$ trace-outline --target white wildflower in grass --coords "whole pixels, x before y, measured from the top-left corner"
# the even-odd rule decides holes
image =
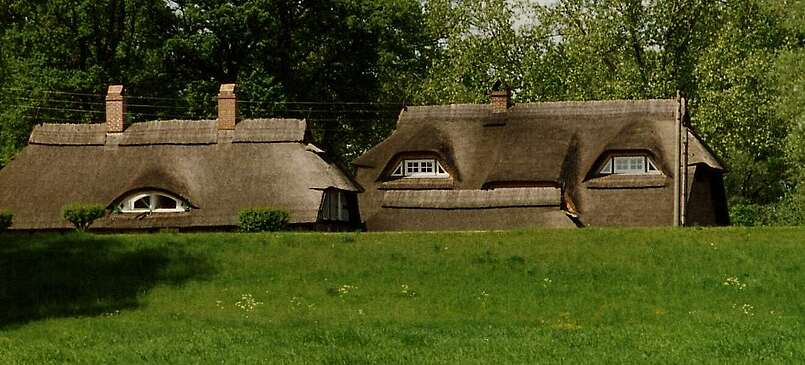
[[[298,307],[302,305],[303,304],[301,300],[295,296],[290,298],[290,302],[293,307]]]
[[[737,309],[747,316],[754,316],[754,306],[753,306],[749,304],[744,304],[740,306],[736,305],[738,304],[733,304],[732,308]]]
[[[338,296],[343,298],[351,292],[357,289],[357,287],[355,286],[344,284],[337,288],[337,290]]]
[[[262,305],[263,303],[258,301],[254,298],[252,294],[242,294],[240,299],[235,303],[235,307],[242,311],[247,312],[251,312],[255,311],[258,305]]]
[[[223,302],[220,300],[216,300],[216,306],[218,309],[222,310],[224,309]]]
[[[361,316],[365,314],[363,310],[364,309],[358,309],[357,312],[360,316],[361,314]]]
[[[744,290],[747,286],[746,284],[741,282],[737,277],[727,277],[723,283],[724,286],[728,286],[734,288],[738,290]]]
[[[415,297],[417,296],[417,292],[413,290],[406,284],[402,284],[401,287],[401,294],[406,297]]]
[[[484,300],[488,298],[491,295],[484,290],[481,290],[481,291],[478,296],[478,300]]]
[[[120,311],[118,310],[114,310],[116,311],[104,313],[103,315],[108,317],[112,317],[115,316],[120,315]]]
[[[316,305],[312,303],[306,304],[304,298],[302,298],[294,296],[290,298],[290,303],[293,309],[296,310],[306,310],[310,311],[314,310],[315,306]]]

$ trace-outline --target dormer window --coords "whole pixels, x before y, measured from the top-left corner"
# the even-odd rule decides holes
[[[402,160],[392,171],[391,176],[394,177],[417,178],[448,178],[449,175],[437,159],[410,159],[408,160]]]
[[[182,201],[181,199],[162,192],[141,192],[132,195],[124,199],[118,206],[120,213],[159,213],[184,212],[189,209],[189,205]]]
[[[647,174],[659,174],[661,173],[654,162],[647,156],[613,156],[605,162],[599,173],[603,175],[618,174],[632,175]]]

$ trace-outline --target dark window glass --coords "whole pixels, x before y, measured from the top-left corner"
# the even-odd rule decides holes
[[[158,198],[158,204],[157,209],[175,209],[177,208],[177,204],[176,200],[173,199],[165,196],[159,195]]]
[[[135,201],[133,207],[135,209],[150,209],[150,196],[145,196]]]

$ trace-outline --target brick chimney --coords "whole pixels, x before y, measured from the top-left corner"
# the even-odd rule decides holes
[[[494,113],[505,113],[511,105],[511,90],[507,85],[503,85],[501,81],[497,81],[494,85],[490,93],[490,97],[491,111]]]
[[[105,100],[106,102],[106,119],[107,133],[122,133],[125,128],[126,101],[124,96],[125,90],[124,85],[109,85]]]
[[[238,117],[237,98],[236,96],[237,84],[221,84],[218,96],[218,130],[234,130]]]

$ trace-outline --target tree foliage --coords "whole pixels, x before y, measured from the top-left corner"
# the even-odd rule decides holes
[[[236,0],[225,2],[198,0],[55,0],[44,3],[14,0],[2,0],[0,19],[0,166],[24,145],[33,123],[54,121],[87,122],[101,118],[104,86],[113,82],[127,85],[131,95],[161,98],[146,100],[156,105],[130,108],[132,120],[213,116],[216,90],[220,82],[240,83],[243,116],[282,116],[308,119],[316,142],[344,165],[388,134],[403,104],[486,103],[489,86],[499,79],[511,84],[517,102],[612,99],[674,98],[679,91],[688,97],[694,127],[728,164],[727,188],[732,203],[786,209],[801,200],[805,161],[805,69],[805,3],[797,0],[710,1],[706,0],[558,0],[547,5],[531,0],[328,0],[324,1]],[[54,89],[89,95],[53,94]]]

